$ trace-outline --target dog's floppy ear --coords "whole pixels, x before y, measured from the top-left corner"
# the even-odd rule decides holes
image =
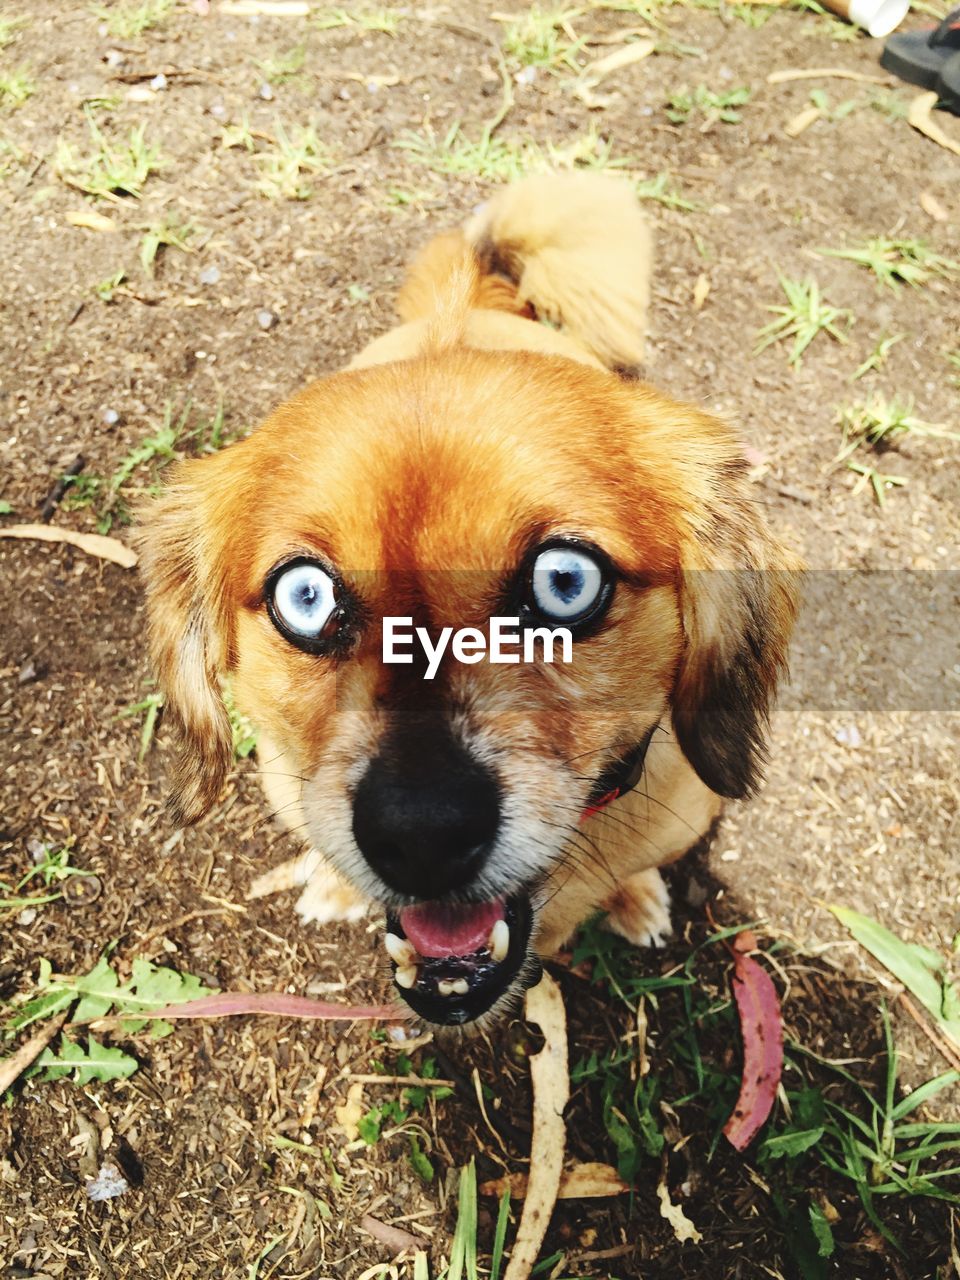
[[[681,749],[702,780],[718,795],[741,799],[752,794],[760,783],[766,756],[766,728],[777,684],[786,671],[788,643],[798,611],[798,563],[774,541],[744,493],[746,463],[725,467],[724,487],[718,487],[708,526],[699,530],[681,571],[681,610],[685,642],[673,696],[673,724]]]
[[[218,679],[225,668],[226,642],[222,600],[216,570],[205,550],[204,519],[200,488],[194,480],[195,469],[207,467],[213,460],[183,464],[177,482],[141,512],[141,569],[146,590],[150,654],[165,698],[165,716],[171,717],[179,733],[178,756],[172,770],[171,812],[178,823],[187,825],[200,819],[218,798],[232,759],[231,730]]]

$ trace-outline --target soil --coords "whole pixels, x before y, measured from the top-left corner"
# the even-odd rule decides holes
[[[908,480],[878,503],[835,458],[841,439],[836,410],[876,392],[912,402],[918,418],[958,428],[958,277],[887,290],[855,263],[815,253],[883,234],[922,238],[948,258],[960,239],[960,159],[911,130],[903,114],[913,92],[878,71],[879,41],[842,39],[832,18],[786,9],[753,26],[754,9],[664,8],[658,52],[604,82],[612,101],[594,113],[570,92],[569,74],[513,78],[514,103],[496,135],[562,147],[594,127],[639,178],[667,171],[695,211],[647,205],[659,242],[649,376],[736,422],[751,450],[758,497],[778,531],[817,573],[820,620],[804,632],[796,677],[773,726],[768,784],[756,802],[727,810],[709,852],[675,870],[678,941],[641,961],[654,973],[682,963],[705,931],[706,906],[720,921],[763,920],[763,933],[790,944],[787,1024],[806,1046],[875,1068],[880,1044],[877,977],[822,904],[843,902],[944,953],[959,926],[958,443],[912,436],[893,451],[858,456]],[[396,33],[325,29],[301,18],[231,16],[217,3],[184,3],[142,37],[112,39],[85,5],[37,0],[0,64],[31,69],[37,92],[18,108],[0,104],[0,135],[20,150],[0,153],[3,263],[0,479],[1,524],[36,521],[62,473],[80,456],[85,476],[110,477],[170,413],[210,423],[222,402],[228,436],[247,432],[274,404],[387,328],[404,261],[433,230],[459,222],[490,189],[470,176],[439,177],[395,145],[407,130],[462,128],[475,138],[501,105],[497,44],[505,29],[484,4],[400,9]],[[437,1177],[427,1186],[411,1171],[404,1134],[367,1147],[337,1126],[352,1074],[392,1065],[400,1045],[371,1037],[370,1026],[239,1020],[187,1025],[164,1040],[129,1040],[143,1066],[129,1081],[105,1084],[19,1082],[0,1111],[0,1266],[6,1276],[375,1276],[397,1251],[360,1226],[363,1216],[410,1230],[437,1261],[450,1250],[456,1169],[477,1154],[482,1178],[523,1167],[529,1123],[523,1022],[467,1045],[440,1046],[463,1087],[421,1118]],[[36,842],[72,846],[72,862],[103,882],[99,898],[0,917],[0,996],[30,991],[42,956],[60,973],[86,972],[109,941],[122,974],[142,955],[225,989],[287,990],[364,1003],[387,996],[372,926],[305,929],[288,897],[245,902],[251,878],[297,852],[296,841],[268,823],[251,762],[240,762],[221,807],[199,828],[174,833],[164,812],[165,731],[139,762],[139,718],[117,718],[149,690],[136,574],[64,546],[0,540],[0,880],[21,876]],[[633,1198],[560,1205],[545,1250],[565,1252],[563,1275],[756,1277],[802,1274],[768,1187],[747,1160],[710,1145],[711,1119],[702,1115],[663,1165],[672,1193],[703,1234],[699,1244],[679,1244],[654,1195],[662,1167],[652,1158]],[[948,1207],[906,1199],[891,1211],[902,1254],[876,1234],[839,1178],[820,1188],[837,1212],[837,1250],[821,1274],[935,1280],[957,1269]],[[96,99],[96,124],[111,137],[142,123],[166,161],[138,199],[89,200],[56,176],[57,139],[90,147],[82,103]],[[270,200],[257,193],[257,155],[221,145],[223,126],[248,122],[254,141],[311,120],[333,160],[305,200]],[[753,355],[754,336],[781,298],[777,276],[815,277],[827,299],[857,316],[845,344],[820,336],[794,372],[781,345]],[[629,1026],[613,995],[564,973],[575,1056],[611,1045]],[[752,89],[738,124],[669,121],[666,99],[693,86]],[[579,1159],[615,1160],[595,1089],[579,1088],[570,1107],[571,1150]],[[202,228],[190,253],[166,247],[149,276],[137,261],[144,228],[165,218]],[[937,1074],[946,1064],[896,1005],[895,1028],[908,1083]],[[91,1203],[83,1187],[99,1147],[138,1184],[112,1202]],[[611,38],[642,23],[626,6],[575,17],[576,34]],[[471,1067],[502,1101],[502,1146],[472,1101]],[[811,89],[824,89],[833,112],[791,140],[783,126],[809,104]],[[766,80],[775,69],[841,67],[870,79]],[[303,45],[303,66],[266,91],[264,63]],[[903,334],[881,369],[851,380],[883,335]],[[68,492],[51,521],[92,531],[94,511],[70,505]],[[95,208],[116,224],[112,232],[72,225],[66,215]],[[669,1037],[669,1004],[652,1022],[651,1065]],[[123,493],[135,500],[157,476],[150,465],[134,471]],[[480,1247],[489,1250],[495,1201],[483,1202]],[[713,1046],[737,1079],[736,1038]],[[708,961],[705,981],[725,990],[725,960]],[[105,301],[94,287],[123,270],[128,278]]]

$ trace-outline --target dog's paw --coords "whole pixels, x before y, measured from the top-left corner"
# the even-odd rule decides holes
[[[672,931],[669,892],[659,871],[654,868],[636,873],[629,877],[605,905],[607,913],[605,927],[637,946],[663,947]]]
[[[370,906],[342,877],[325,862],[321,861],[307,882],[296,904],[296,911],[304,923],[323,924],[338,922],[354,922],[360,920],[368,913]]]

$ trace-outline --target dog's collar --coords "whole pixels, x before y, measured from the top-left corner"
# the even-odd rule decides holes
[[[582,822],[631,790],[637,785],[643,773],[646,755],[656,728],[653,725],[638,745],[607,769],[596,782],[581,816]]]

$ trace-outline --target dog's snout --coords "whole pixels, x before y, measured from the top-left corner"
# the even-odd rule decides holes
[[[434,739],[428,743],[416,740],[383,752],[371,761],[356,790],[353,809],[353,835],[365,860],[391,889],[423,899],[432,899],[469,885],[479,872],[497,836],[500,819],[499,787],[493,773],[450,738]]]

